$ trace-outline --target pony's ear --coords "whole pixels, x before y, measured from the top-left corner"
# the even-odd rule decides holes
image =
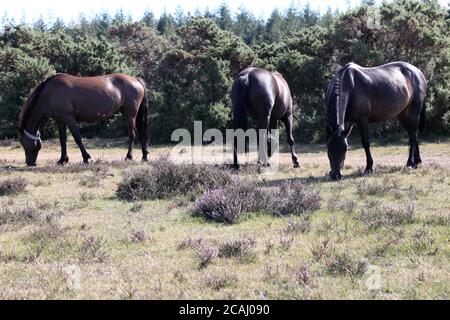
[[[331,126],[327,125],[326,130],[327,134],[327,138],[331,137],[333,134],[333,128],[332,130]]]
[[[341,134],[344,138],[348,138],[352,131],[353,127],[353,125],[351,126],[342,132]]]

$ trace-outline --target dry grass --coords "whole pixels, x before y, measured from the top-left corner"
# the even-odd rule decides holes
[[[152,148],[151,164],[122,161],[126,151],[123,147],[101,148],[88,142],[90,154],[97,159],[92,166],[84,166],[79,151],[70,144],[71,165],[60,167],[53,164],[60,158],[57,142],[45,142],[36,168],[26,168],[23,163],[23,152],[15,141],[0,146],[0,188],[27,192],[6,191],[0,199],[0,299],[125,299],[367,299],[448,299],[450,290],[448,235],[450,208],[450,148],[448,142],[422,145],[424,165],[417,171],[403,170],[407,154],[407,146],[374,147],[375,173],[370,177],[362,177],[365,158],[363,150],[352,145],[346,163],[345,178],[338,183],[330,182],[325,175],[329,170],[324,146],[300,146],[298,151],[304,170],[291,169],[289,153],[282,154],[280,170],[274,173],[262,171],[250,163],[237,175],[218,167],[186,167],[157,162],[170,148]],[[116,192],[123,181],[131,178],[130,172],[145,173],[151,177],[151,188],[157,187],[159,191],[139,197],[134,194],[121,200]],[[205,201],[205,207],[238,212],[232,224],[219,222],[190,214],[202,197]],[[381,272],[380,287],[371,290],[366,284],[374,267]],[[204,171],[221,178],[213,184]],[[221,198],[207,193],[219,189]]]

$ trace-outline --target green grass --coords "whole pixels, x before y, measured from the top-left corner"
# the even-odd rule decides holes
[[[0,148],[0,180],[23,177],[28,183],[23,192],[0,196],[0,217],[6,217],[27,207],[36,209],[31,218],[6,219],[7,223],[0,224],[0,298],[43,299],[280,299],[448,299],[450,282],[449,262],[450,170],[450,147],[448,141],[422,144],[423,167],[414,171],[405,170],[407,147],[399,144],[374,147],[375,173],[370,177],[360,176],[366,160],[363,150],[356,145],[349,152],[344,173],[345,179],[336,183],[324,178],[329,169],[324,145],[298,146],[299,156],[304,170],[291,169],[289,154],[282,153],[281,170],[273,175],[262,177],[252,173],[240,177],[274,187],[286,181],[305,183],[320,191],[322,198],[322,209],[307,214],[308,227],[303,229],[306,217],[277,217],[257,212],[244,215],[233,226],[191,216],[190,212],[194,204],[182,194],[171,199],[134,202],[119,201],[115,192],[125,170],[146,166],[138,162],[128,163],[123,162],[126,151],[120,144],[92,141],[88,144],[90,155],[104,162],[85,167],[80,165],[81,155],[73,145],[69,148],[70,165],[56,170],[53,165],[59,158],[59,148],[55,141],[45,142],[36,169],[25,168],[23,150],[15,143]],[[414,206],[413,219],[393,219],[384,207]],[[366,283],[373,265],[381,270],[381,288],[369,291]],[[171,151],[168,147],[152,148],[152,160]],[[377,215],[377,228],[369,228],[370,222],[367,213]],[[205,265],[200,264],[208,252],[213,254]]]

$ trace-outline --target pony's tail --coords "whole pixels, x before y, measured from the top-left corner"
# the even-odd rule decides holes
[[[419,133],[420,135],[424,132],[426,119],[426,103],[424,100],[420,116],[419,123]]]
[[[149,107],[148,96],[148,90],[145,81],[142,79],[138,79],[144,88],[144,96],[138,111],[136,122],[136,125],[138,136],[141,142],[142,148],[144,155],[144,161],[146,158],[148,153],[147,149],[149,141],[149,135],[148,112]]]
[[[248,80],[248,75],[240,77],[241,78],[237,79],[235,85],[233,89],[233,124],[235,130],[240,129],[247,130],[248,124],[248,116],[246,103],[247,99],[248,84],[249,78]]]
[[[27,114],[37,103],[47,83],[56,77],[60,75],[60,73],[56,73],[47,77],[47,78],[35,87],[31,92],[31,93],[25,102],[22,108],[19,117],[18,129],[22,134],[24,129],[27,115]]]

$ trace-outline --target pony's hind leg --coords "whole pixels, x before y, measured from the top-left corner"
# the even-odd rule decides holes
[[[278,128],[278,120],[274,119],[271,119],[270,122],[268,134],[267,148],[268,152],[268,156],[270,159],[273,155],[273,151],[274,151],[272,147],[273,145],[273,143],[278,144],[278,141],[275,140],[273,134],[276,133],[272,130],[277,130]]]
[[[411,169],[417,168],[418,164],[421,162],[419,150],[419,143],[418,139],[419,131],[419,115],[413,114],[412,108],[408,108],[408,109],[398,116],[400,122],[404,127],[407,131],[409,136],[409,153],[408,160],[406,166],[408,168],[413,168]]]
[[[67,154],[67,131],[66,133],[67,125],[62,122],[58,122],[57,125],[58,127],[59,137],[61,148],[61,157],[57,164],[62,165],[66,164],[69,162],[69,158]]]
[[[88,164],[91,157],[87,152],[82,141],[82,138],[77,124],[75,119],[72,119],[66,123],[73,136],[75,141],[79,147],[82,154],[84,164]]]
[[[259,140],[258,141],[258,152],[259,160],[260,164],[264,167],[268,167],[270,166],[268,156],[268,152],[267,148],[268,144],[268,133],[269,129],[270,121],[269,117],[263,117],[263,118],[259,120],[258,135]]]
[[[128,131],[129,141],[128,152],[125,160],[132,160],[133,158],[133,148],[136,137],[136,129],[135,120],[133,117],[129,117],[128,120]]]
[[[295,142],[293,136],[293,115],[288,115],[290,116],[285,116],[282,120],[286,128],[287,140],[288,144],[290,148],[292,161],[293,161],[294,168],[301,168],[300,164],[299,164],[297,155],[295,149]]]

